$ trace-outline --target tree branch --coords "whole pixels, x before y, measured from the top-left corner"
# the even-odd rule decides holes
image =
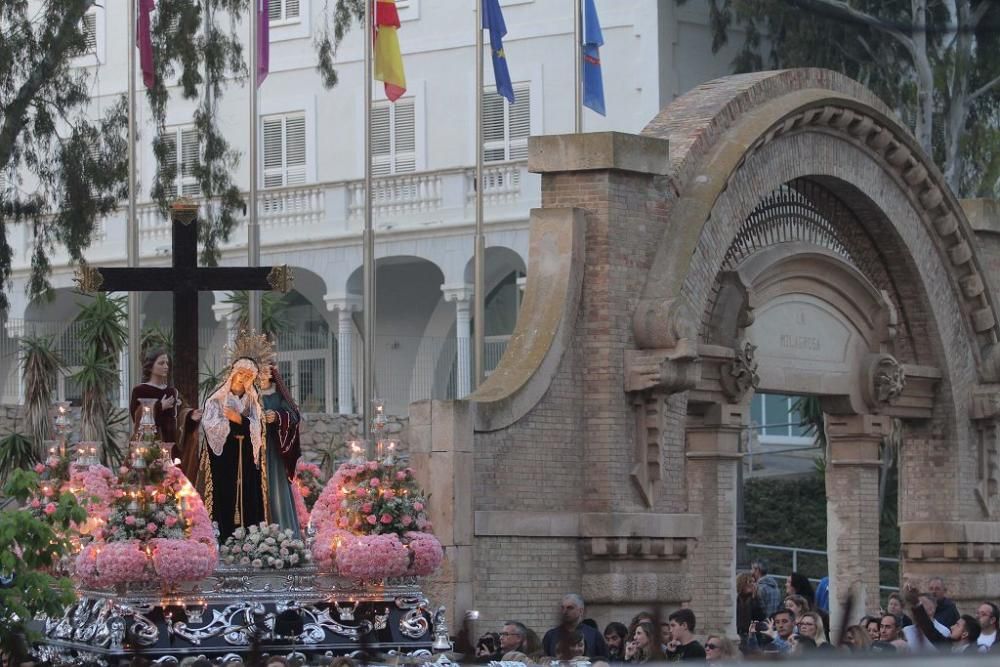
[[[851,6],[844,0],[789,0],[790,4],[797,5],[802,8],[826,15],[831,18],[872,28],[892,37],[897,41],[915,58],[916,54],[916,46],[911,36],[914,29],[924,30],[927,26],[910,26],[906,29],[901,25],[891,24],[868,13]]]
[[[1000,76],[999,75],[983,86],[969,94],[966,99],[966,106],[971,105],[972,102],[1000,84]]]
[[[57,31],[53,34],[43,57],[19,89],[16,96],[4,110],[5,120],[0,131],[0,167],[5,167],[9,160],[18,136],[24,128],[26,121],[26,113],[36,95],[46,84],[63,63],[69,50],[71,41],[69,37],[78,27],[85,13],[97,0],[82,0],[63,14]]]

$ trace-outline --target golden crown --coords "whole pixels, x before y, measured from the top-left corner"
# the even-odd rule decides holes
[[[231,345],[226,346],[226,350],[229,355],[231,364],[242,358],[252,359],[257,365],[259,369],[274,363],[276,354],[271,340],[265,334],[257,334],[255,330],[242,330]]]

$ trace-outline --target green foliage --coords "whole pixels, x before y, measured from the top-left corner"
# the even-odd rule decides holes
[[[65,607],[75,599],[72,584],[68,579],[52,574],[53,565],[70,553],[70,545],[63,535],[67,533],[72,523],[82,524],[86,519],[86,513],[72,494],[64,493],[59,499],[55,512],[43,520],[28,512],[17,509],[0,511],[0,576],[14,576],[13,586],[0,588],[0,658],[8,657],[18,662],[25,657],[20,655],[22,635],[32,639],[32,634],[24,621],[42,614],[61,616]],[[31,471],[17,470],[11,474],[3,491],[23,504],[38,490],[38,477]]]
[[[291,325],[288,319],[288,304],[283,295],[275,292],[264,292],[261,299],[261,332],[271,337],[289,330]],[[227,293],[222,303],[234,305],[238,320],[238,326],[241,330],[249,328],[249,292],[244,290]]]
[[[15,469],[29,469],[39,460],[34,449],[34,444],[31,438],[16,430],[16,421],[14,426],[0,441],[0,485],[4,482]]]
[[[814,437],[817,444],[820,448],[825,448],[826,444],[823,413],[819,398],[803,396],[796,399],[790,407],[790,414],[797,414],[800,420],[800,424],[803,428],[802,435]]]
[[[50,431],[49,409],[56,396],[59,373],[65,368],[64,362],[59,354],[52,337],[24,336],[18,342],[21,359],[21,370],[25,385],[25,411],[29,437],[33,440],[36,458],[41,459],[45,456],[43,441],[48,438]]]
[[[31,231],[31,273],[27,287],[31,298],[51,295],[49,258],[56,243],[65,247],[71,259],[78,262],[93,236],[98,218],[112,211],[126,193],[126,107],[123,97],[105,106],[104,113],[94,118],[89,98],[94,75],[91,68],[72,67],[73,59],[86,46],[81,21],[96,0],[68,0],[40,4],[14,0],[0,0],[0,110],[0,173],[5,174],[5,186],[0,192],[0,288],[5,288],[10,280],[13,252],[8,235],[14,223],[26,223]],[[0,313],[8,308],[7,289],[0,289]]]
[[[80,387],[82,393],[81,416],[81,429],[86,439],[101,442],[101,461],[110,465],[116,465],[122,459],[122,446],[119,441],[124,430],[123,425],[127,416],[126,411],[115,409],[113,401],[114,390],[119,384],[118,361],[127,339],[125,297],[110,297],[104,293],[99,293],[90,303],[82,306],[76,320],[81,325],[84,353],[79,370],[73,377]]]
[[[728,42],[734,28],[743,33],[743,40],[732,64],[735,72],[801,67],[822,67],[838,71],[868,86],[912,127],[918,140],[940,166],[951,187],[961,196],[1000,196],[1000,76],[1000,4],[992,0],[933,0],[921,3],[902,0],[709,0],[713,47],[716,51]]]
[[[322,12],[322,18],[317,34],[316,44],[318,59],[317,68],[322,77],[324,85],[328,88],[332,88],[337,85],[339,78],[333,63],[336,52],[344,38],[356,21],[360,25],[364,23],[365,5],[364,0],[337,0],[331,14],[329,0],[325,0]]]

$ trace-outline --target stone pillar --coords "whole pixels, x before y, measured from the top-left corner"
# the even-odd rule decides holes
[[[334,297],[327,296],[325,299],[328,309],[338,313],[337,350],[338,354],[337,361],[338,413],[343,414],[353,414],[353,365],[352,343],[354,328],[353,313],[361,311],[362,303],[361,297],[356,296]]]
[[[687,433],[687,470],[691,511],[700,511],[702,518],[702,533],[689,560],[692,577],[692,607],[699,620],[700,632],[713,631],[736,637],[735,609],[737,486],[738,468],[743,460],[740,445],[742,427],[746,421],[746,406],[721,403],[710,404],[704,414],[688,416]]]
[[[470,302],[474,293],[472,287],[467,285],[441,287],[446,301],[454,302],[456,306],[456,356],[457,360],[456,377],[456,398],[460,399],[468,395],[471,390]],[[481,322],[476,326],[482,326]]]
[[[226,297],[219,297],[219,293],[216,293],[217,301],[211,306],[217,322],[224,322],[226,326],[226,343],[229,344],[234,341],[239,332],[237,331],[239,322],[237,314],[236,305],[232,303],[223,302],[221,299]]]
[[[831,632],[839,634],[841,628],[859,621],[868,609],[879,609],[879,531],[878,494],[880,463],[879,446],[891,429],[891,420],[888,416],[865,415],[825,415],[827,440],[826,486],[827,502],[827,538]],[[849,595],[854,595],[852,618],[843,618],[844,606]]]
[[[444,549],[445,558],[440,571],[423,581],[424,593],[436,604],[445,604],[449,626],[454,634],[460,630],[464,612],[473,608],[473,527],[474,523],[473,480],[475,476],[473,452],[474,413],[469,402],[425,400],[411,403],[409,407],[409,427],[410,463],[416,479],[424,489],[433,489],[433,497],[428,506],[429,518]]]
[[[23,319],[18,319],[14,320],[8,320],[5,324],[7,336],[17,344],[17,355],[15,365],[13,372],[16,379],[16,399],[18,404],[24,405],[25,401],[25,389],[23,372],[24,356],[20,343],[20,339],[24,337],[26,332],[25,323]],[[6,381],[5,377],[2,381]]]

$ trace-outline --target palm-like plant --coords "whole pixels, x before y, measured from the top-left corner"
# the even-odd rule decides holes
[[[18,431],[15,422],[12,428],[0,441],[0,485],[2,485],[13,471],[19,469],[30,469],[38,460],[32,439],[25,434]]]
[[[226,377],[227,368],[223,367],[217,371],[207,364],[203,364],[203,369],[200,374],[199,387],[199,392],[201,396],[200,404],[204,405],[212,391],[223,382]]]
[[[33,441],[35,457],[40,460],[45,456],[43,443],[49,437],[51,426],[49,416],[49,409],[57,394],[57,385],[59,373],[66,367],[51,337],[39,336],[24,336],[19,342],[22,375],[24,379],[25,393],[25,415],[28,431],[28,437]]]
[[[90,303],[82,307],[76,319],[80,326],[85,351],[80,370],[74,376],[82,391],[81,424],[84,436],[102,443],[102,461],[111,464],[121,460],[121,446],[118,441],[119,429],[114,426],[124,420],[120,415],[116,415],[111,396],[113,388],[118,385],[118,360],[125,346],[127,337],[125,305],[125,297],[112,298],[100,292]]]
[[[261,301],[261,333],[272,337],[288,330],[291,326],[288,317],[288,304],[283,295],[275,292],[264,292]],[[249,329],[249,292],[245,290],[239,290],[227,294],[223,302],[234,305],[238,320],[239,329]]]

